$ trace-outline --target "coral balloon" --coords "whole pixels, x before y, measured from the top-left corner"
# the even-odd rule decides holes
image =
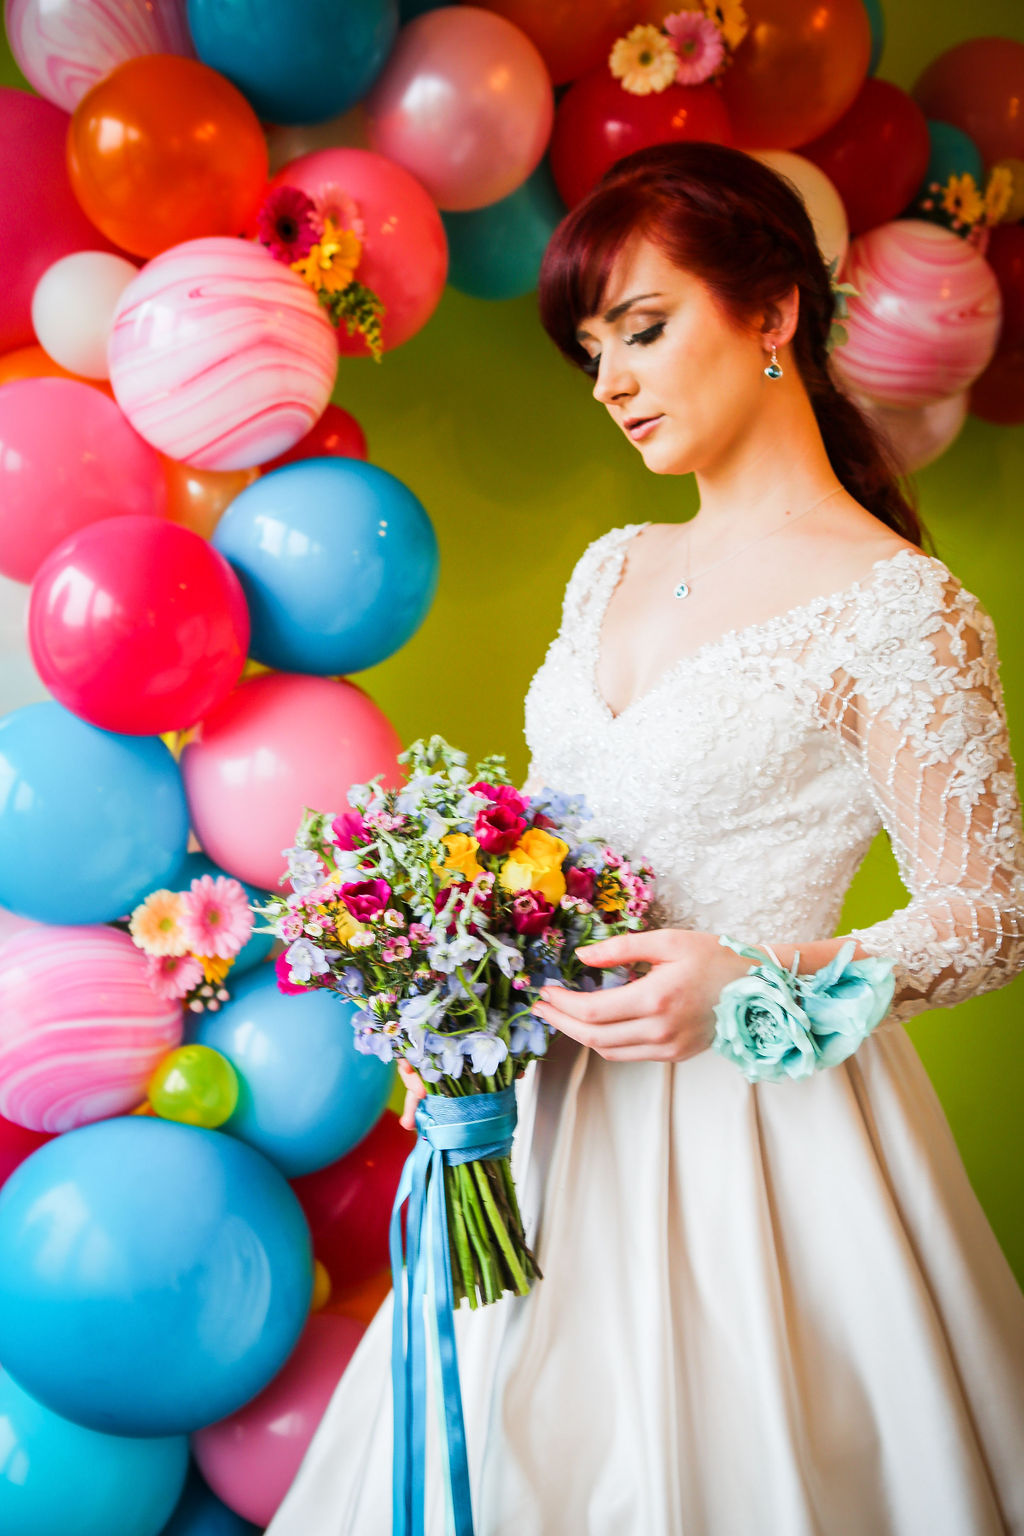
[[[457,210],[478,208],[509,195],[532,173],[544,153],[550,135],[554,111],[552,85],[543,58],[525,33],[504,18],[472,5],[449,6],[417,16],[401,29],[394,47],[370,94],[363,101],[370,147],[415,174],[441,209]]]
[[[361,426],[354,416],[335,404],[329,404],[309,433],[292,448],[261,466],[265,473],[287,464],[315,457],[353,458],[365,461],[368,456],[366,437]]]
[[[551,170],[563,201],[570,207],[582,199],[616,160],[631,152],[659,143],[683,140],[707,140],[728,145],[732,140],[729,119],[719,90],[711,84],[688,86],[673,84],[663,91],[640,96],[626,91],[604,63],[578,78],[560,100],[556,112],[549,155]]]
[[[905,218],[872,230],[852,241],[843,275],[859,292],[849,298],[848,342],[834,352],[833,365],[852,390],[885,404],[906,408],[919,407],[963,390],[984,370],[995,350],[1001,322],[1001,305],[996,278],[983,257],[958,235],[925,221]]]
[[[995,274],[1000,290],[1003,316],[998,345],[1000,351],[1024,345],[1024,227],[1019,224],[1001,224],[991,229],[984,257]]]
[[[112,400],[113,394],[107,379],[91,379],[74,374],[63,368],[50,357],[41,346],[32,345],[16,349],[0,357],[0,386],[22,379],[37,378],[64,378],[87,384],[105,393]]]
[[[315,1253],[330,1274],[335,1297],[331,1306],[342,1303],[345,1293],[368,1282],[389,1262],[388,1232],[392,1208],[403,1166],[416,1141],[416,1133],[405,1129],[394,1112],[386,1109],[366,1136],[344,1157],[319,1171],[294,1180],[291,1184],[310,1223]]]
[[[605,60],[616,39],[628,31],[633,21],[634,0],[589,0],[585,8],[572,0],[481,0],[480,8],[502,16],[522,30],[540,52],[554,85],[567,83]]]
[[[846,213],[841,197],[826,173],[801,154],[784,151],[752,151],[751,155],[784,177],[795,186],[803,201],[813,224],[819,247],[826,262],[837,261],[837,272],[842,265],[849,244],[849,231]]]
[[[3,282],[0,286],[0,354],[35,341],[31,319],[31,296],[40,277],[57,259],[73,251],[112,248],[84,213],[73,194],[66,163],[67,115],[49,102],[15,89],[0,86],[0,206],[3,210]]]
[[[969,392],[964,391],[912,410],[899,410],[862,398],[857,402],[887,439],[901,473],[913,473],[938,459],[953,443],[962,429],[967,417]]]
[[[204,471],[159,454],[166,486],[167,500],[166,516],[168,520],[190,529],[206,539],[210,539],[223,513],[239,493],[258,478],[261,472],[258,467],[229,471]]]
[[[396,758],[402,748],[399,736],[377,705],[355,684],[302,675],[267,673],[240,684],[224,703],[204,718],[194,738],[185,745],[180,761],[195,832],[205,852],[228,873],[268,890],[276,890],[285,867],[281,850],[292,845],[304,806],[345,808],[348,787],[382,773],[383,786],[396,789],[405,781]]]
[[[102,926],[54,926],[21,935],[17,944],[0,948],[0,1111],[8,1120],[34,1131],[59,1132],[129,1110],[145,1096],[147,1081],[162,1057],[180,1043],[184,1028],[181,1004],[159,998],[148,982],[146,957],[125,932]]]
[[[888,81],[868,78],[847,111],[823,135],[801,146],[801,154],[823,170],[840,193],[854,235],[896,218],[912,200],[927,172],[932,147],[926,118],[912,98]]]
[[[166,508],[166,490],[157,453],[131,428],[116,404],[102,392],[74,379],[40,377],[13,381],[0,390],[0,571],[18,581],[31,582],[46,558],[65,538],[97,521],[131,515],[159,521]]]
[[[1024,423],[1024,346],[998,351],[986,370],[975,380],[970,392],[970,412],[981,419],[997,425],[1015,425]]]
[[[435,310],[443,292],[447,271],[447,243],[442,218],[423,185],[408,171],[379,154],[356,148],[337,148],[304,155],[280,169],[271,186],[295,185],[329,209],[340,189],[356,202],[365,227],[358,278],[378,295],[386,307],[381,326],[383,349],[392,350],[420,330]],[[349,336],[342,325],[337,330],[337,349],[346,356],[370,356],[369,349],[360,332]],[[275,455],[291,443],[270,450]]]
[[[72,112],[85,93],[123,61],[145,54],[174,54],[189,57],[195,56],[185,13],[185,0],[161,0],[157,6],[150,0],[5,0],[5,27],[11,50],[20,69],[38,92],[66,112]]]
[[[971,37],[938,56],[923,70],[911,93],[927,117],[947,122],[963,130],[976,144],[987,166],[1006,157],[1024,158],[1024,42],[1007,37]]]
[[[148,1100],[157,1116],[184,1124],[214,1128],[223,1124],[234,1113],[239,1093],[238,1077],[231,1064],[220,1052],[200,1044],[186,1044],[172,1051],[161,1060],[152,1074],[148,1086]]]
[[[75,375],[99,379],[108,378],[107,343],[115,309],[124,290],[137,274],[138,268],[126,259],[107,252],[77,252],[62,258],[44,273],[34,291],[32,302],[32,321],[37,338],[50,356],[66,370]]]
[[[308,432],[327,406],[338,364],[333,328],[309,285],[261,246],[241,240],[212,238],[187,242],[150,261],[124,293],[115,314],[109,349],[110,378],[118,403],[139,434],[168,457],[201,469],[224,471],[252,467],[293,446]]]
[[[143,736],[192,726],[225,698],[243,671],[249,639],[249,617],[241,585],[226,559],[197,533],[160,520],[138,517],[103,520],[73,534],[53,550],[36,574],[28,611],[28,641],[39,676],[55,698],[83,719],[106,730]]]
[[[0,1117],[0,1187],[4,1183],[15,1168],[50,1138],[49,1134],[27,1129],[5,1118]]]
[[[720,82],[736,145],[747,148],[795,148],[826,132],[852,104],[866,77],[872,49],[871,27],[863,0],[744,0],[748,28]]]
[[[261,1526],[269,1524],[294,1479],[307,1448],[344,1371],[366,1328],[349,1316],[323,1315],[310,1317],[295,1350],[279,1374],[261,1394],[231,1416],[196,1432],[191,1447],[205,1480],[230,1509]]]
[[[94,225],[127,250],[149,257],[195,237],[238,234],[255,214],[269,173],[266,143],[257,116],[238,90],[219,74],[196,60],[160,54],[134,58],[118,66],[89,90],[75,109],[68,132],[68,168],[75,194]]]

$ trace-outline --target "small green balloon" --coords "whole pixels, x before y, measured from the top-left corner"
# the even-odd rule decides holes
[[[239,1085],[235,1069],[225,1056],[211,1047],[199,1044],[188,1044],[171,1051],[157,1066],[149,1083],[148,1098],[155,1113],[162,1118],[205,1128],[217,1128],[230,1117],[237,1104]]]

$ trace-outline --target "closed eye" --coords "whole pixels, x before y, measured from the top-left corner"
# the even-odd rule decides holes
[[[647,346],[661,334],[665,327],[665,321],[660,321],[645,329],[626,338],[627,345],[638,344],[642,346]],[[599,369],[600,359],[600,354],[585,359],[580,365],[582,371],[592,377],[596,377]]]

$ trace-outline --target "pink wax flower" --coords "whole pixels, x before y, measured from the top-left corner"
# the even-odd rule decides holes
[[[392,893],[391,888],[387,881],[379,878],[344,884],[340,889],[341,899],[353,917],[362,922],[368,922],[382,912],[388,905]]]
[[[189,949],[200,955],[225,959],[234,958],[252,934],[253,918],[245,891],[238,881],[230,877],[205,874],[191,881],[190,890],[181,894],[181,925]]]

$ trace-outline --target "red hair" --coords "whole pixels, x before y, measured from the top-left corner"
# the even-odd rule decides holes
[[[790,346],[834,472],[848,492],[883,523],[920,548],[927,537],[888,443],[837,384],[829,367],[827,347],[834,302],[829,273],[803,200],[791,182],[745,152],[709,142],[673,142],[636,151],[618,160],[590,193],[565,216],[553,234],[542,261],[538,291],[540,322],[563,354],[579,368],[589,359],[575,337],[581,322],[599,312],[617,253],[634,233],[651,239],[675,265],[702,280],[726,315],[738,326],[799,287],[799,318]]]

